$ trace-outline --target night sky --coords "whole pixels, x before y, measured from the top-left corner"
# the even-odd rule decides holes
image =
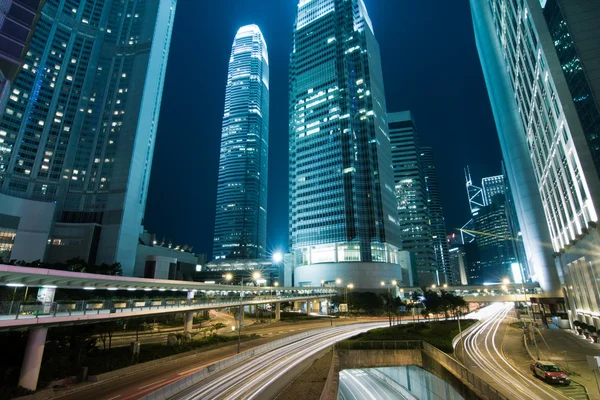
[[[181,245],[190,244],[196,252],[211,253],[215,208],[219,149],[228,61],[234,36],[240,26],[255,23],[262,29],[268,47],[270,67],[270,138],[269,146],[268,250],[288,248],[287,168],[288,158],[288,65],[297,0],[179,0],[177,8],[155,150],[145,221],[146,229]],[[388,112],[410,109],[415,117],[422,145],[434,147],[447,230],[460,227],[470,218],[462,168],[469,164],[475,182],[486,176],[500,174],[501,153],[474,41],[468,1],[412,0],[365,0],[381,50]]]

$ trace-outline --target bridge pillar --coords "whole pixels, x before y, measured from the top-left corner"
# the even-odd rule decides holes
[[[190,311],[185,313],[184,331],[187,332],[191,332],[193,328],[193,322],[194,312]]]
[[[281,310],[280,309],[281,304],[282,303],[279,302],[275,303],[275,319],[276,321],[280,320],[280,314]]]
[[[321,313],[319,312],[321,312],[320,307],[321,309],[321,304],[320,300],[313,300],[312,304],[312,308],[313,312]]]
[[[306,302],[306,311],[307,315],[310,315],[311,311],[311,302],[312,301],[308,300]]]
[[[18,385],[23,388],[35,391],[37,387],[38,379],[45,345],[48,328],[32,328],[34,329],[29,329],[28,338],[20,374]]]
[[[325,300],[324,315],[328,315],[329,311],[329,301],[327,300]]]
[[[245,307],[242,306],[238,307],[238,314],[237,318],[238,322],[238,329],[241,329],[244,325],[244,308]]]
[[[293,310],[296,311],[300,311],[301,308],[300,303],[299,301],[294,301],[293,306]]]

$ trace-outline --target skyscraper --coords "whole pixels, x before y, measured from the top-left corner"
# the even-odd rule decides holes
[[[470,0],[478,47],[503,150],[507,170],[528,257],[532,255],[532,243],[538,242],[553,248],[557,269],[551,265],[550,251],[529,264],[543,288],[558,294],[567,293],[574,313],[600,312],[600,290],[587,277],[599,273],[597,258],[592,250],[600,244],[597,227],[600,192],[600,110],[598,93],[600,89],[600,61],[596,55],[600,49],[600,8],[596,2],[569,0],[557,0],[509,2]],[[528,236],[531,228],[537,229],[537,241]],[[522,199],[531,200],[531,204],[518,204]],[[525,187],[529,194],[519,193]]]
[[[229,64],[222,129],[216,211],[213,248],[213,259],[256,259],[265,257],[266,239],[267,190],[269,101],[269,68],[267,47],[259,27],[255,25],[247,25],[239,29],[234,39]]]
[[[536,0],[513,2],[470,0],[477,46],[495,120],[508,179],[512,192],[532,279],[536,280],[547,293],[561,295],[560,283],[549,244],[558,252],[560,244],[556,232],[551,236],[549,226],[560,221],[561,231],[572,223],[566,222],[567,208],[557,209],[557,200],[562,197],[564,179],[584,184],[579,161],[574,166],[569,159],[564,164],[556,158],[562,158],[561,153],[573,147],[573,141],[565,128],[564,111],[558,100],[555,79],[564,80],[540,2]],[[589,221],[595,220],[595,212],[588,193],[584,204],[581,190],[577,188],[578,214]],[[559,153],[549,151],[551,144],[556,151],[560,148]],[[561,84],[562,98],[566,88]],[[550,68],[548,62],[551,58],[554,65]],[[550,0],[547,4],[557,2]]]
[[[492,202],[492,198],[497,194],[505,195],[505,190],[504,175],[496,175],[498,176],[484,177],[482,180],[482,193],[485,206],[486,205],[490,205]]]
[[[435,257],[435,266],[438,270],[440,282],[452,285],[456,285],[460,284],[459,270],[451,268],[449,261],[447,234],[438,179],[436,169],[433,149],[429,147],[420,147],[420,154],[427,191],[427,200],[434,253]]]
[[[380,282],[402,279],[398,258],[399,239],[390,143],[385,119],[386,109],[379,49],[367,11],[362,0],[299,0],[293,36],[293,46],[290,63],[290,132],[289,143],[290,245],[295,257],[295,285],[319,285],[321,280],[333,284],[338,278],[345,284],[352,283],[359,289],[380,288]]]
[[[392,150],[392,160],[394,179],[394,184],[397,201],[398,219],[402,244],[402,249],[413,253],[415,257],[418,284],[422,286],[428,286],[432,284],[439,284],[439,278],[434,249],[428,203],[427,187],[418,134],[414,120],[410,111],[388,113],[387,120]]]
[[[0,134],[4,141],[0,157],[0,187],[2,193],[17,198],[56,203],[56,218],[46,259],[56,261],[77,256],[95,264],[121,262],[125,274],[132,273],[144,213],[168,54],[177,0],[107,1],[82,0],[77,2],[62,0],[47,0],[44,5],[21,70],[15,80],[10,99],[0,126]]]

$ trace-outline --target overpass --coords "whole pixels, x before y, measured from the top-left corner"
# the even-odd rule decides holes
[[[0,265],[0,285],[16,289],[20,287],[45,289],[40,292],[48,292],[52,295],[37,302],[24,302],[12,300],[0,302],[0,330],[29,329],[29,334],[19,381],[19,386],[32,390],[36,389],[48,328],[58,326],[80,324],[98,323],[119,319],[150,316],[159,314],[184,312],[186,316],[184,326],[185,331],[191,331],[194,313],[203,310],[232,307],[240,307],[240,324],[243,325],[243,307],[264,304],[275,304],[275,318],[279,319],[281,302],[294,302],[295,309],[299,309],[298,302],[306,302],[307,313],[320,306],[322,301],[337,293],[336,288],[326,287],[294,287],[235,285],[211,284],[195,282],[151,279],[93,274],[47,269]],[[55,289],[64,289],[94,291],[115,291],[140,292],[140,299],[117,300],[53,301]],[[151,292],[155,294],[168,291],[172,294],[186,295],[179,298],[146,298]]]

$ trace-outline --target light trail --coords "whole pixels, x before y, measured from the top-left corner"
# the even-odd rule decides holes
[[[524,374],[511,364],[497,345],[497,339],[501,339],[498,331],[503,321],[514,306],[512,303],[492,305],[476,316],[482,321],[472,330],[463,337],[467,368],[471,363],[478,367],[487,377],[481,375],[480,378],[491,378],[494,387],[510,398],[518,399],[541,400],[554,399],[558,400],[566,398],[533,378]]]
[[[387,322],[350,325],[335,327],[273,350],[246,361],[212,377],[177,394],[171,399],[226,399],[230,400],[239,399],[260,399],[263,391],[270,385],[304,361],[331,346],[335,343],[371,329],[388,326]]]

